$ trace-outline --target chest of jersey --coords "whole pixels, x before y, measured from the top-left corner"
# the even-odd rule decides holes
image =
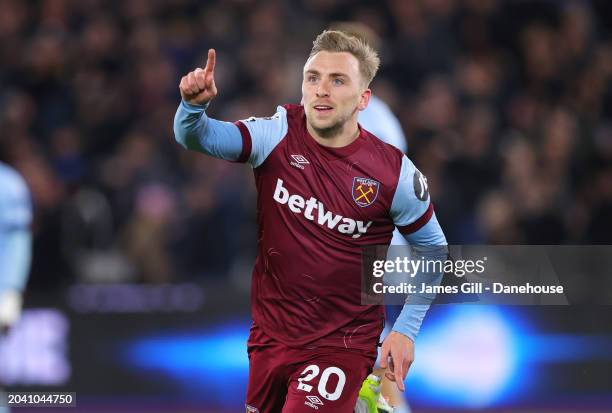
[[[270,210],[282,216],[285,224],[296,231],[321,232],[344,242],[361,244],[384,242],[393,229],[389,211],[397,178],[392,168],[377,159],[375,145],[364,137],[357,138],[362,140],[341,152],[329,151],[319,145],[309,136],[298,130],[290,130],[286,137],[280,142],[261,167],[256,170],[260,201],[260,213],[268,214]]]

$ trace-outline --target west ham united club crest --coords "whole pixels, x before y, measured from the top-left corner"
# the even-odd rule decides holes
[[[354,201],[361,207],[366,207],[372,204],[376,199],[379,191],[380,183],[377,181],[368,178],[354,177],[353,181],[352,194]]]

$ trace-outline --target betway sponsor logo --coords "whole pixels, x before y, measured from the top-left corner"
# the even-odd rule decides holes
[[[355,239],[359,238],[367,232],[368,228],[373,224],[372,220],[366,223],[341,216],[325,210],[324,204],[312,196],[307,200],[301,196],[296,194],[290,195],[288,190],[283,187],[283,180],[278,177],[277,183],[273,197],[275,201],[282,205],[287,204],[289,209],[294,213],[299,214],[303,214],[306,219],[317,223],[322,226],[326,226],[330,229],[334,229],[343,234],[351,235]]]

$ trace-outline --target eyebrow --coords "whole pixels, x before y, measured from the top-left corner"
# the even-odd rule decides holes
[[[330,77],[343,77],[347,78],[350,77],[346,74],[341,72],[334,72],[329,74]],[[322,74],[318,71],[313,69],[310,69],[305,72],[307,74],[311,74],[320,75]]]

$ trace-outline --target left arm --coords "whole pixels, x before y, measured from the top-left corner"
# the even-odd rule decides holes
[[[430,202],[426,179],[404,155],[397,189],[394,198],[391,210],[391,215],[396,225],[417,255],[431,261],[443,260],[447,257],[448,251],[446,239],[433,210],[433,206]],[[390,333],[383,342],[382,350],[381,368],[390,367],[390,372],[386,372],[387,378],[396,382],[399,390],[404,391],[404,380],[411,365],[414,360],[414,342],[426,313],[435,297],[434,293],[417,293],[408,295],[403,308]],[[440,285],[443,276],[442,272],[426,272],[420,271],[414,278],[416,285],[426,284],[431,285]]]

